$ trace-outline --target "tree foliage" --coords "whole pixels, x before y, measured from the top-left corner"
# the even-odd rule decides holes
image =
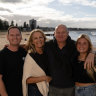
[[[9,26],[9,22],[5,20],[6,21],[4,21],[0,19],[0,30],[7,30]]]

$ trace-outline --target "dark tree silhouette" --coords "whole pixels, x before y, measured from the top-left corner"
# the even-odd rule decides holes
[[[14,26],[14,21],[12,19],[11,24],[10,26]]]

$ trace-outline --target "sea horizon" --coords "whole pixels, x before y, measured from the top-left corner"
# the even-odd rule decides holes
[[[82,34],[87,34],[90,38],[94,48],[96,48],[96,31],[69,31],[69,35],[71,38],[72,39],[76,41],[78,37]],[[7,45],[8,43],[8,42],[6,38],[6,36],[7,32],[0,32],[0,49],[2,49],[6,43]],[[25,44],[28,39],[28,38],[30,34],[30,32],[22,32],[22,38],[23,36],[21,43],[24,44]],[[54,31],[50,31],[46,32],[46,30],[44,33],[48,39],[53,39],[53,37]]]
[[[87,34],[89,36],[94,47],[96,47],[96,30],[92,31],[94,30],[88,30],[90,31],[86,30],[88,31],[69,31],[69,35],[71,38],[72,39],[76,41],[78,37],[82,34]],[[47,36],[48,39],[53,39],[53,37],[54,31],[49,31],[51,32],[44,32]]]

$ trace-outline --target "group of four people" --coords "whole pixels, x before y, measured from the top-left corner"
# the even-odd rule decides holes
[[[94,72],[95,68],[93,65],[90,70],[89,68],[88,68],[94,60],[94,54],[90,53],[92,50],[92,44],[89,37],[88,36],[84,34],[79,37],[77,41],[78,42],[73,41],[69,35],[69,34],[68,30],[66,26],[62,24],[59,24],[55,29],[54,35],[54,39],[47,42],[45,42],[46,38],[42,30],[38,29],[33,30],[30,35],[29,39],[25,45],[24,49],[20,46],[20,42],[22,38],[21,33],[21,32],[18,28],[13,26],[8,29],[7,39],[8,39],[10,44],[2,50],[1,49],[0,56],[0,94],[1,96],[96,96],[96,91],[95,93],[96,88],[95,71]],[[84,67],[86,67],[86,64],[89,65],[85,70]],[[87,59],[86,63],[85,64],[86,57]],[[94,66],[95,64],[96,62],[94,62]],[[23,91],[23,95],[22,95],[22,91]],[[89,54],[89,59],[88,57]],[[88,94],[86,95],[83,94]]]

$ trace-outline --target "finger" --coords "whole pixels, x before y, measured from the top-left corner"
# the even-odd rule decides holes
[[[89,62],[88,66],[88,70],[90,70],[92,67],[92,62]]]
[[[90,64],[88,62],[87,65],[86,64],[87,67],[85,68],[89,70],[90,68]]]
[[[87,67],[89,71],[92,67],[92,61],[89,61]]]
[[[88,62],[85,62],[84,65],[84,69],[88,68],[86,67],[87,63]]]
[[[90,68],[94,67],[94,61],[93,60],[89,62],[88,65],[88,69],[92,69]]]
[[[92,63],[92,67],[94,67],[94,63],[95,63],[93,59]]]

